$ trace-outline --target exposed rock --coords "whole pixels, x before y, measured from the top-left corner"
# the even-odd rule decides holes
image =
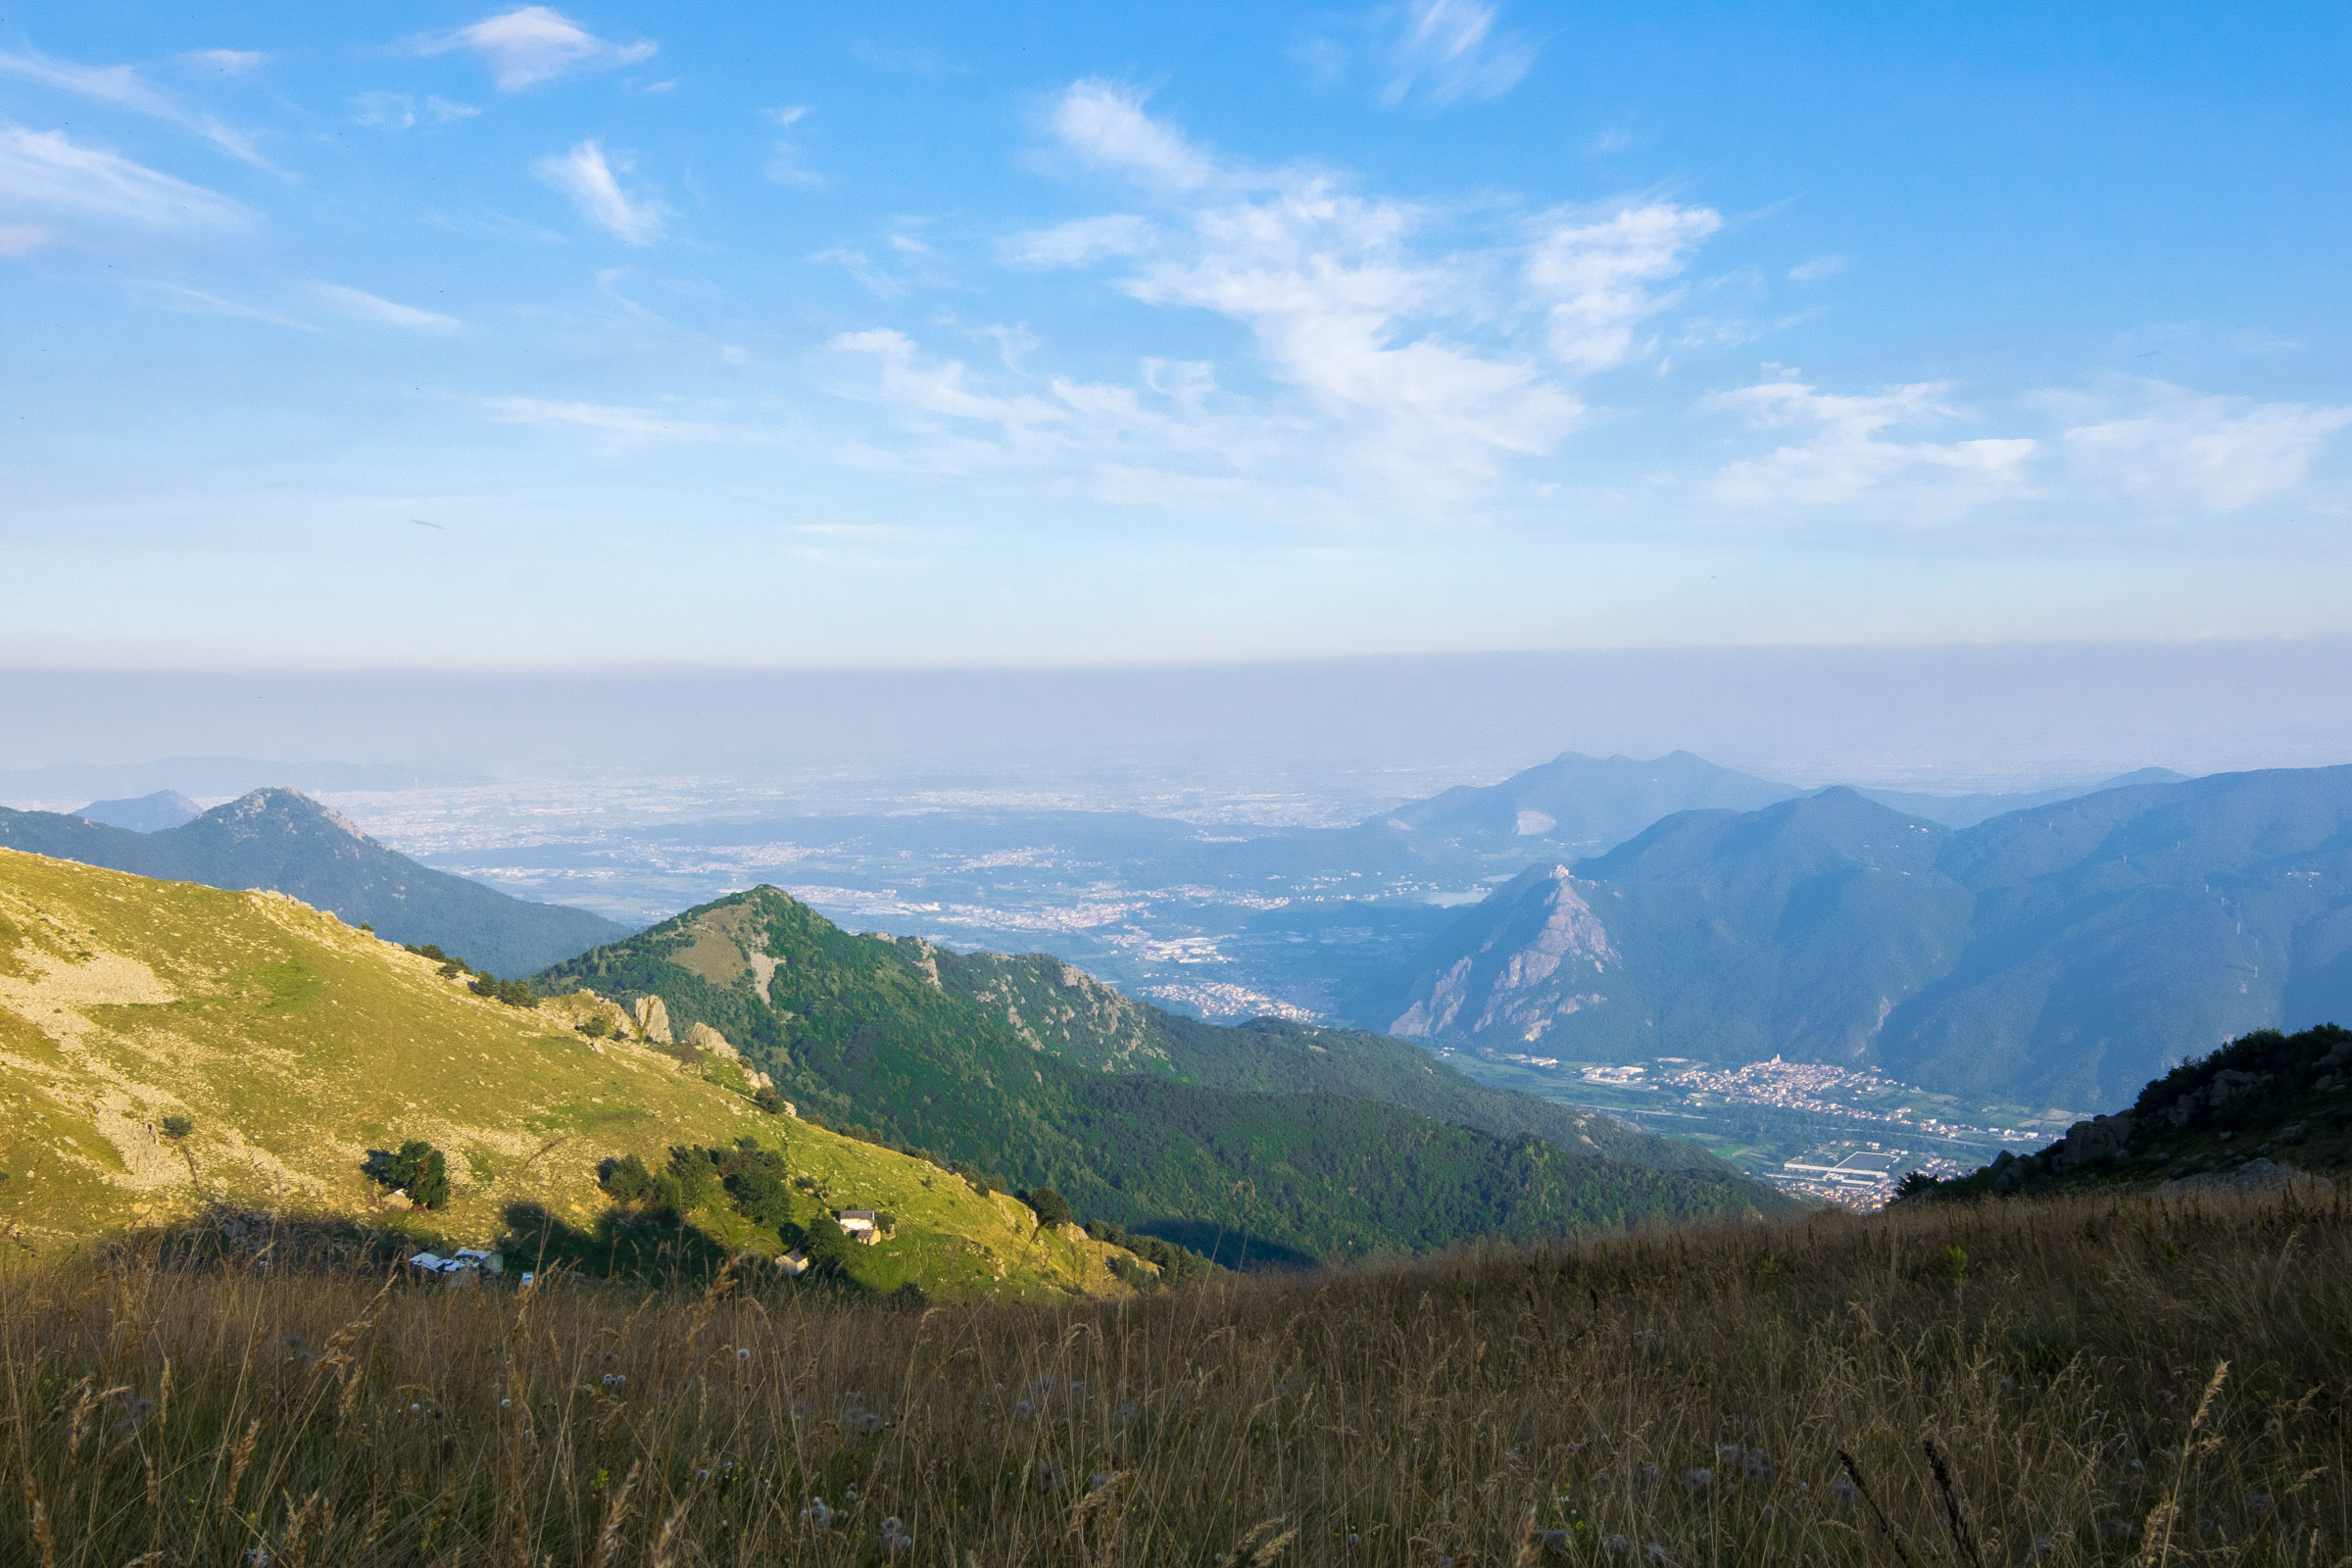
[[[2291,1186],[2319,1198],[2332,1194],[2333,1184],[2327,1178],[2311,1175],[2258,1156],[2233,1170],[2196,1175],[2166,1182],[2154,1189],[2158,1196],[2177,1197],[2205,1193],[2233,1193],[2278,1191]]]
[[[633,1017],[640,1035],[650,1042],[664,1045],[673,1044],[673,1038],[666,1008],[662,999],[657,995],[640,996],[633,1004]]]
[[[2112,1159],[2124,1152],[2132,1132],[2133,1113],[2128,1110],[2079,1123],[2070,1128],[2058,1150],[2058,1164],[2062,1170],[2076,1170],[2094,1163]]]
[[[707,1023],[697,1021],[687,1031],[683,1041],[686,1046],[704,1051],[728,1061],[741,1061],[742,1057],[721,1033]]]

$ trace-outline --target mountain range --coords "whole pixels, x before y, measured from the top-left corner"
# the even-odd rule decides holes
[[[1698,809],[1753,810],[1806,794],[1806,790],[1723,767],[1684,751],[1645,760],[1620,756],[1598,759],[1570,751],[1493,785],[1456,787],[1375,817],[1364,826],[1384,825],[1423,842],[1446,842],[1489,848],[1544,843],[1592,852],[1614,847],[1670,814]],[[1859,788],[1853,792],[1898,811],[1952,827],[1968,827],[1993,816],[2127,785],[2180,781],[2184,776],[2162,768],[2147,768],[2097,783],[2020,793],[1935,794]]]
[[[1349,1009],[1360,1022],[1427,1042],[1620,1061],[1668,1054],[1726,1063],[1773,1055],[1879,1068],[1934,1090],[2044,1103],[2119,1103],[2175,1063],[2251,1030],[2352,1018],[2352,767],[2238,773],[2109,789],[1950,829],[1838,788],[1754,809],[1677,812],[1601,856],[1532,867],[1461,916],[1400,972],[1363,991]]]
[[[495,973],[528,973],[626,933],[627,928],[589,911],[518,900],[468,879],[424,867],[375,842],[334,811],[290,789],[274,788],[255,791],[167,829],[144,832],[76,815],[0,808],[0,846],[147,876],[233,890],[264,889],[284,893],[402,943],[434,944]],[[147,807],[150,801],[100,805]]]
[[[766,886],[714,902],[554,967],[538,979],[544,990],[584,989],[633,1008],[657,996],[672,1030],[704,1025],[723,1036],[810,1116],[862,1137],[999,1172],[1013,1185],[1051,1184],[1083,1215],[1180,1243],[1227,1261],[1330,1258],[1435,1247],[1479,1236],[1523,1239],[1675,1217],[1725,1216],[1777,1206],[1779,1200],[1702,1154],[1531,1097],[1487,1091],[1399,1042],[1335,1031],[1200,1026],[1130,1001],[1054,958],[954,954],[919,939],[850,935],[782,892]]]

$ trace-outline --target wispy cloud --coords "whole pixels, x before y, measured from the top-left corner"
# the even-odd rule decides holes
[[[1545,311],[1550,351],[1566,365],[1585,370],[1606,369],[1625,364],[1637,355],[1636,335],[1641,323],[1672,305],[1679,296],[1651,286],[1682,274],[1696,249],[1722,227],[1720,216],[1713,211],[1651,200],[1601,215],[1556,214],[1540,222],[1523,270],[1528,292]]]
[[[1000,246],[1004,262],[1026,268],[1108,267],[1108,284],[1147,306],[1221,317],[1246,330],[1270,393],[1224,392],[1213,367],[1154,358],[1131,385],[1081,384],[1027,366],[1034,336],[986,375],[956,358],[933,358],[897,328],[846,336],[835,345],[875,365],[867,395],[921,416],[924,436],[970,463],[981,432],[953,424],[995,425],[1007,454],[1103,464],[1114,447],[1125,473],[1149,471],[1153,444],[1186,483],[1263,481],[1269,494],[1318,483],[1370,504],[1416,506],[1488,487],[1510,463],[1552,453],[1586,413],[1573,377],[1628,364],[1650,352],[1639,328],[1677,300],[1673,280],[1722,221],[1712,211],[1653,200],[1542,216],[1461,250],[1435,240],[1450,220],[1309,166],[1264,169],[1213,152],[1151,113],[1141,91],[1093,77],[1070,85],[1044,120],[1060,151],[1082,167],[1120,177],[1140,207],[1015,234]]]
[[[649,39],[622,46],[601,39],[552,8],[532,4],[441,34],[414,41],[418,54],[433,55],[463,49],[481,57],[497,88],[512,92],[580,70],[611,69],[643,61],[655,55],[658,45]]]
[[[2352,423],[2352,408],[2202,395],[2166,383],[2148,382],[2098,394],[2045,393],[2043,403],[2074,422],[2063,434],[2069,466],[2083,476],[2144,503],[2230,513],[2291,494],[2306,483],[2311,466],[2331,434]]]
[[[1825,393],[1789,371],[1770,380],[1713,396],[1708,405],[1739,415],[1755,428],[1801,430],[1802,438],[1756,459],[1733,463],[1718,475],[1712,490],[1718,500],[1744,507],[1843,505],[1897,496],[1921,514],[1942,515],[1996,498],[2021,494],[2039,443],[2030,438],[1978,439],[1951,443],[1889,439],[1890,430],[1950,420],[1957,415],[1944,384],[1912,383],[1866,395]]]
[[[192,67],[221,75],[236,76],[250,74],[268,64],[272,57],[265,52],[219,48],[189,52],[178,58]]]
[[[413,331],[445,334],[461,331],[464,323],[448,316],[399,304],[356,288],[317,281],[311,285],[311,292],[328,307],[352,318]]]
[[[824,182],[821,176],[803,166],[798,148],[788,134],[779,137],[773,147],[764,172],[767,178],[781,184],[809,187],[820,185]],[[810,113],[807,105],[797,105],[778,109],[761,111],[762,117],[787,133]]]
[[[184,105],[175,97],[152,85],[131,66],[92,67],[50,59],[30,51],[19,53],[0,50],[0,72],[166,122],[203,138],[241,161],[261,167],[268,166],[247,134],[233,129],[210,114]]]
[[[534,168],[535,174],[571,198],[582,214],[631,245],[644,246],[661,235],[668,212],[657,199],[631,196],[620,187],[613,166],[598,141],[591,139],[574,146],[567,155],[543,159]],[[619,161],[620,172],[629,172],[630,164],[624,156]]]
[[[406,130],[421,123],[432,125],[452,123],[479,116],[479,109],[427,94],[420,102],[412,94],[381,91],[368,91],[357,95],[352,101],[356,122],[372,128]]]
[[[1006,259],[1020,265],[1054,268],[1082,267],[1107,258],[1135,256],[1149,249],[1152,239],[1152,226],[1143,218],[1133,215],[1108,215],[1067,222],[1045,229],[1028,231],[1014,236],[1002,247]]]
[[[1537,46],[1525,37],[1496,29],[1497,7],[1473,0],[1407,0],[1406,4],[1380,14],[1391,34],[1388,51],[1391,75],[1382,97],[1393,105],[1417,92],[1442,105],[1467,98],[1492,99],[1504,95],[1524,77],[1535,58]]]
[[[1141,91],[1096,77],[1073,83],[1055,102],[1051,117],[1051,130],[1063,147],[1093,167],[1139,182],[1178,190],[1193,189],[1207,183],[1216,170],[1210,160],[1174,129],[1147,116]]]
[[[1790,280],[1801,283],[1820,281],[1844,271],[1848,265],[1844,256],[1827,255],[1809,260],[1790,268],[1788,274]]]
[[[58,236],[60,224],[72,231],[126,228],[169,233],[235,229],[248,221],[246,210],[224,197],[109,152],[74,143],[63,131],[43,132],[0,124],[0,220],[17,231],[20,255]]]
[[[617,444],[686,443],[762,446],[777,445],[782,438],[772,430],[717,419],[692,417],[642,407],[522,397],[490,398],[485,405],[492,416],[504,422],[546,428],[570,428],[595,432]]]

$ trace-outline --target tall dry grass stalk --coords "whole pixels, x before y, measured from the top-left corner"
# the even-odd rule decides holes
[[[780,1292],[649,1293],[573,1279],[531,1293],[391,1284],[377,1275],[203,1266],[133,1255],[0,1274],[0,1374],[10,1466],[0,1562],[71,1565],[669,1564],[1146,1565],[1666,1563],[2246,1563],[2327,1568],[2352,1548],[2345,1427],[2352,1362],[2352,1212],[2272,1200],[2086,1200],[1813,1218],[1300,1277],[1235,1280],[1190,1294],[1062,1308],[888,1308]]]

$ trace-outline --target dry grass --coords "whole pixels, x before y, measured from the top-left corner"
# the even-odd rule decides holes
[[[1307,1563],[2187,1563],[2337,1564],[2352,1542],[2344,1430],[2352,1355],[2352,1211],[2275,1197],[2169,1204],[2083,1200],[1815,1218],[1287,1280],[1262,1278],[1124,1303],[894,1310],[789,1294],[644,1295],[574,1280],[528,1295],[166,1264],[149,1255],[0,1274],[0,1394],[9,1456],[0,1561],[13,1564],[722,1564]]]

